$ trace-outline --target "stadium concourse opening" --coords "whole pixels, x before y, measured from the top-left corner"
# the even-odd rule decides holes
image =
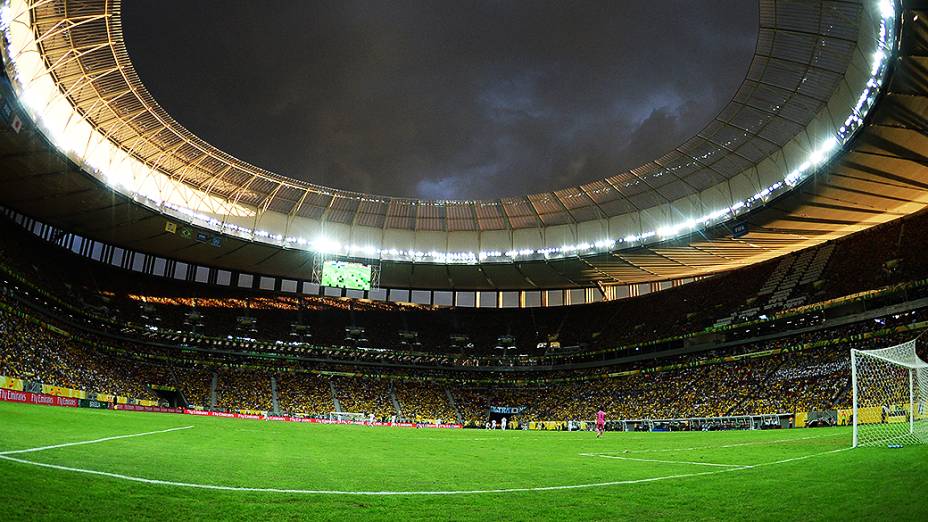
[[[553,131],[558,142],[528,155],[578,153],[555,178],[575,187],[492,200],[459,198],[450,182],[416,200],[349,191],[273,174],[208,144],[170,116],[136,75],[122,35],[122,3],[117,0],[1,0],[0,7],[0,409],[0,505],[8,519],[511,519],[624,518],[716,520],[879,519],[924,520],[928,508],[928,375],[928,143],[925,138],[928,79],[928,3],[918,0],[810,1],[762,0],[750,5],[754,53],[739,89],[709,124],[692,121],[674,68],[653,62],[644,98],[680,107],[624,114],[643,100],[601,84],[611,103],[599,113],[562,98],[534,106],[549,76],[517,68],[505,48],[491,68],[509,79],[501,84],[463,81],[469,69],[487,72],[482,57],[458,53],[449,68],[436,64],[407,77],[396,102],[441,87],[478,88],[493,111],[447,110],[423,94],[419,125],[392,125],[375,103],[351,109],[401,141],[417,136],[438,142],[484,118],[513,132],[492,137],[495,153],[463,137],[438,155],[476,186],[489,158],[505,166],[519,143],[514,129],[537,137]],[[385,71],[409,71],[410,38],[430,35],[425,48],[498,47],[509,27],[488,28],[480,42],[457,21],[529,18],[544,31],[524,45],[549,51],[563,64],[614,55],[629,49],[595,47],[592,34],[607,30],[616,46],[641,31],[642,12],[683,20],[649,19],[647,44],[689,62],[696,50],[652,33],[677,27],[713,48],[742,38],[710,29],[710,7],[624,2],[604,9],[601,20],[573,16],[574,4],[539,5],[534,15],[512,4],[449,5],[438,21],[434,5],[306,2],[280,8],[293,17],[263,30],[261,18],[236,19],[236,9],[274,11],[266,6],[210,6],[206,20],[188,2],[171,11],[189,37],[202,40],[211,30],[186,27],[232,17],[216,38],[263,50],[236,57],[236,95],[247,97],[254,79],[274,86],[273,71],[295,60],[317,59],[339,90],[399,89],[377,81]],[[585,139],[613,126],[619,113],[674,141],[659,159],[617,174]],[[339,97],[327,106],[319,146],[338,157],[366,143]],[[349,37],[342,54],[277,46],[293,23],[309,35]],[[387,186],[413,186],[421,179],[397,172],[435,169],[421,150],[419,160],[384,169]],[[241,102],[297,119],[284,93],[297,87],[280,81],[278,95]],[[200,60],[204,77],[221,80],[215,59]],[[553,68],[568,80],[596,86],[576,70]],[[177,32],[152,16],[140,16],[162,35]],[[366,32],[374,24],[431,31]],[[369,145],[375,157],[394,147],[387,140]],[[347,184],[358,165],[335,165]],[[605,17],[605,10],[628,10],[626,21]],[[204,103],[200,117],[223,121]],[[296,14],[318,13],[305,28]],[[652,152],[632,138],[637,154]]]

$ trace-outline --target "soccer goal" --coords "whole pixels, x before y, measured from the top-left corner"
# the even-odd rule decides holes
[[[916,339],[895,346],[876,350],[851,350],[851,364],[853,399],[853,447],[896,444],[919,444],[928,443],[928,362],[919,358],[916,352]]]
[[[328,417],[332,420],[342,421],[363,422],[369,420],[369,415],[364,413],[358,412],[330,412]]]

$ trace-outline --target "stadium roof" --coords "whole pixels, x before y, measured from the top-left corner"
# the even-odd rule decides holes
[[[314,185],[263,170],[215,148],[177,123],[150,95],[135,72],[123,42],[119,2],[101,0],[96,2],[36,2],[32,21],[38,49],[52,80],[85,121],[144,165],[203,192],[262,213],[270,212],[346,225],[416,231],[486,231],[536,229],[541,226],[573,224],[639,212],[700,194],[732,179],[779,150],[803,131],[833,96],[856,51],[863,12],[858,4],[846,2],[789,2],[765,0],[762,4],[757,50],[747,76],[732,101],[698,135],[645,165],[587,184],[544,193],[486,201],[430,201],[357,193]]]
[[[127,55],[121,32],[120,1],[11,0],[3,17],[5,62],[23,109],[48,141],[94,179],[96,194],[73,190],[88,179],[31,179],[27,183],[46,195],[27,195],[29,189],[3,199],[13,207],[156,252],[176,252],[188,259],[220,266],[236,265],[281,275],[305,268],[307,251],[384,260],[381,285],[430,288],[545,288],[660,280],[709,273],[767,259],[918,210],[925,205],[923,173],[911,151],[924,145],[913,136],[917,121],[900,113],[924,114],[923,98],[888,94],[883,84],[895,66],[898,80],[920,89],[918,57],[895,57],[899,22],[894,2],[761,0],[759,37],[753,62],[732,101],[697,135],[653,162],[591,183],[546,193],[484,201],[426,201],[355,193],[313,185],[262,170],[214,148],[179,125],[155,101],[140,82]],[[164,237],[161,216],[222,232],[228,239],[219,250],[178,244],[176,238]],[[50,170],[39,165],[49,159],[21,156],[19,168],[5,174],[7,182]],[[731,238],[730,224],[749,222],[745,237]],[[881,97],[894,100],[891,112],[872,111]]]

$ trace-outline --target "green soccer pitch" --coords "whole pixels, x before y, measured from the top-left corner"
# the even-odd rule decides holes
[[[0,403],[0,509],[8,520],[63,519],[194,519],[247,518],[252,520],[313,518],[448,519],[551,519],[572,520],[629,518],[814,520],[819,519],[923,520],[928,508],[928,447],[911,446],[900,449],[868,448],[849,450],[851,431],[841,428],[745,432],[609,433],[599,441],[590,433],[415,429],[320,425],[196,417],[183,415],[86,410]]]

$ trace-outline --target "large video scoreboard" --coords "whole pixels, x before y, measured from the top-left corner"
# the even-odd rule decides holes
[[[371,275],[372,271],[370,266],[365,264],[339,261],[324,261],[321,280],[321,285],[331,287],[336,287],[359,290],[371,290]]]

